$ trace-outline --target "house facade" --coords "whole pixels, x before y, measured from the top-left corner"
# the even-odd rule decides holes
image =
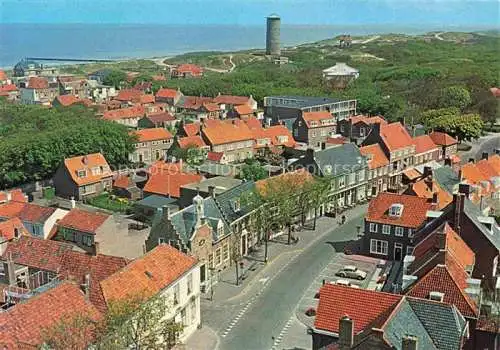
[[[50,106],[52,101],[59,95],[59,87],[57,82],[54,77],[49,80],[49,78],[35,77],[30,77],[27,83],[21,84],[20,93],[20,102],[23,104],[38,104],[43,105]]]
[[[114,86],[110,86],[102,84],[95,80],[87,80],[88,90],[88,97],[96,103],[102,103],[107,102],[117,96],[117,92]]]
[[[202,68],[196,65],[192,64],[181,64],[171,69],[171,77],[174,78],[200,78],[202,77],[204,72]]]
[[[361,144],[371,131],[374,124],[387,124],[384,118],[380,116],[372,116],[356,115],[339,121],[337,127],[337,132],[351,141],[358,145]]]
[[[137,128],[139,120],[146,115],[146,109],[140,105],[136,105],[136,106],[106,111],[103,115],[103,119],[115,122],[126,126],[132,128]]]
[[[336,127],[335,117],[328,111],[322,111],[318,112],[304,112],[297,118],[293,124],[293,136],[296,141],[304,143],[312,147],[321,147],[321,144],[324,143],[331,134],[335,133]]]
[[[112,179],[113,175],[109,166],[103,155],[98,153],[74,157],[65,159],[54,175],[53,180],[57,195],[67,198],[73,198],[76,200],[84,200],[89,197],[96,196],[105,191],[111,191],[112,187]]]
[[[427,163],[431,161],[440,161],[440,150],[438,146],[433,142],[432,138],[428,135],[422,135],[413,138],[415,146],[414,160],[413,164],[416,165]]]
[[[173,142],[173,136],[169,131],[163,128],[153,128],[149,129],[143,129],[132,132],[137,136],[137,142],[134,144],[135,148],[134,152],[129,155],[129,160],[133,162],[145,163],[148,164],[161,159],[165,158],[168,150],[171,146]]]
[[[450,158],[450,159],[457,154],[457,149],[458,141],[454,138],[447,134],[443,132],[432,132],[428,135],[432,140],[439,148],[439,159],[441,160],[445,159]]]
[[[424,226],[428,218],[428,211],[433,210],[434,206],[432,202],[426,199],[413,196],[384,192],[379,194],[370,201],[368,211],[365,218],[363,241],[363,254],[387,260],[402,261],[406,255],[411,255],[415,245],[414,241],[414,237],[417,231]]]
[[[364,146],[359,148],[361,154],[366,158],[368,163],[367,178],[367,198],[375,197],[378,193],[387,191],[389,182],[389,161],[378,144],[372,144],[374,145]]]
[[[161,102],[166,103],[170,106],[175,106],[183,96],[182,92],[178,89],[160,88],[155,95],[155,98],[157,102]]]

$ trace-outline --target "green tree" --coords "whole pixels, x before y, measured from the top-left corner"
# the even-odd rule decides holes
[[[264,167],[261,166],[258,161],[252,160],[248,161],[241,167],[239,177],[242,179],[255,181],[263,179],[267,177],[267,172]]]
[[[201,165],[206,159],[206,150],[199,148],[196,144],[191,144],[184,148],[181,148],[177,146],[172,146],[171,150],[169,151],[170,155],[176,158],[177,161],[181,159],[191,166]]]
[[[466,88],[458,86],[451,86],[443,89],[440,93],[438,100],[438,107],[443,108],[454,107],[463,110],[469,106],[472,102],[471,96],[469,92]]]
[[[114,86],[118,90],[125,81],[126,83],[127,77],[126,73],[120,70],[113,70],[104,78],[103,83],[107,85]]]
[[[428,129],[443,131],[457,137],[459,141],[472,139],[480,136],[484,127],[484,123],[479,114],[462,114],[458,108],[444,108],[446,109],[431,110],[427,111],[422,114],[422,119]]]

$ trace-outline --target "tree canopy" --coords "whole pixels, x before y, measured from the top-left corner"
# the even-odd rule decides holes
[[[255,160],[247,160],[245,164],[241,166],[239,177],[242,179],[255,181],[263,179],[267,177],[267,172],[263,166],[261,166],[259,162]]]
[[[431,110],[424,112],[422,116],[422,119],[427,128],[445,132],[457,137],[460,141],[480,137],[484,124],[484,123],[479,114],[462,114],[458,108],[442,108],[444,109]]]
[[[125,72],[120,70],[113,70],[104,78],[103,83],[107,85],[113,86],[118,89],[121,87],[122,83],[126,81],[127,80],[127,76]]]

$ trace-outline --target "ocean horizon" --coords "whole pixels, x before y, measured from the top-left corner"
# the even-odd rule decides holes
[[[265,47],[265,25],[260,26],[252,25],[243,26],[235,25],[207,25],[97,24],[0,24],[0,67],[8,68],[13,66],[24,57],[49,57],[83,59],[127,59],[171,56],[189,52],[208,51],[233,51],[249,49],[261,49]],[[495,29],[490,27],[477,27],[430,25],[423,26],[415,25],[337,25],[281,25],[281,46],[291,46],[331,38],[341,34],[349,34],[355,36],[395,33],[415,35],[433,31],[473,31]]]

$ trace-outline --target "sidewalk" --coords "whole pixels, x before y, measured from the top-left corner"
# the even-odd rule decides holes
[[[239,272],[242,277],[238,286],[236,284],[236,274],[234,266],[220,273],[218,283],[214,285],[213,303],[218,303],[232,301],[242,298],[249,293],[252,288],[258,291],[274,276],[279,273],[281,269],[287,265],[290,261],[295,256],[331,231],[335,229],[339,226],[338,222],[339,218],[325,217],[321,217],[317,219],[315,230],[304,229],[292,235],[299,238],[298,243],[287,245],[287,236],[286,234],[268,242],[268,262],[264,264],[264,244],[262,244],[250,255],[243,258],[243,269],[239,268]],[[357,217],[366,211],[367,205],[361,205],[345,212],[348,222],[352,218]],[[210,300],[210,294],[208,293],[201,297],[206,300]]]
[[[204,325],[199,329],[197,330],[188,338],[184,344],[175,345],[174,350],[214,350],[218,348],[219,339],[217,335],[210,327]]]

